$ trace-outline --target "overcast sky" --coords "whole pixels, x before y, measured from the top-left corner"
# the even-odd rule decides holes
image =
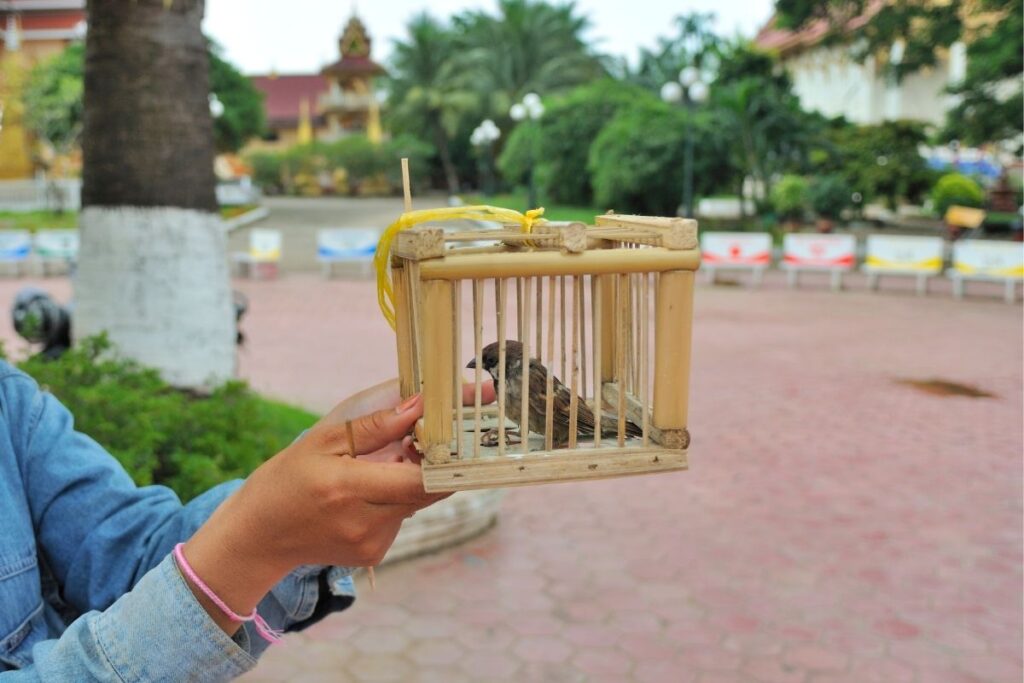
[[[312,73],[338,57],[337,40],[354,7],[374,38],[373,55],[380,61],[387,61],[393,39],[404,36],[404,27],[409,18],[428,7],[435,16],[446,18],[458,10],[476,8],[494,11],[495,0],[360,0],[207,0],[204,30],[225,48],[227,58],[248,74],[263,73],[275,69],[280,73]],[[635,61],[640,46],[654,46],[657,36],[673,34],[672,18],[690,11],[716,12],[718,32],[725,35],[741,33],[750,37],[766,22],[772,11],[772,0],[688,0],[681,2],[661,0],[577,0],[577,9],[591,18],[592,26],[589,36],[602,52],[624,55]]]

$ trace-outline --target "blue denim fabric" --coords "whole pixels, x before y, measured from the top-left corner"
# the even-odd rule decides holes
[[[173,492],[161,486],[137,487],[116,460],[89,437],[74,431],[72,416],[51,394],[41,391],[31,378],[0,361],[0,683],[20,681],[110,681],[120,683],[159,681],[227,681],[250,669],[267,645],[248,625],[232,638],[219,629],[197,602],[169,553],[175,544],[187,539],[242,482],[219,485],[184,506]],[[352,603],[354,592],[348,569],[308,566],[289,574],[259,605],[260,614],[275,628],[298,630]]]

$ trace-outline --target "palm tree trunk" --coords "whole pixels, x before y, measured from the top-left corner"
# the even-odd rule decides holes
[[[87,0],[89,28],[86,39],[80,263],[75,285],[74,331],[77,338],[106,331],[122,353],[160,370],[169,382],[194,387],[230,378],[235,366],[235,328],[226,258],[225,237],[215,197],[213,124],[209,109],[208,56],[200,26],[205,0]]]
[[[459,192],[459,182],[457,172],[451,157],[447,136],[439,119],[433,116],[432,126],[434,133],[435,141],[442,164],[450,194],[454,195]]]

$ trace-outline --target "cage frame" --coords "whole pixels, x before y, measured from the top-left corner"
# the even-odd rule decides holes
[[[424,397],[424,414],[415,427],[416,442],[423,455],[423,484],[428,493],[582,480],[687,469],[689,387],[695,274],[700,264],[696,221],[692,219],[608,214],[596,217],[591,228],[580,222],[543,222],[528,236],[515,227],[448,232],[428,224],[399,232],[391,251],[391,278],[393,289],[400,388],[403,399],[419,391]],[[479,325],[482,281],[495,280],[497,297],[511,278],[551,277],[548,296],[554,301],[554,277],[589,276],[597,283],[592,335],[594,373],[603,403],[616,407],[619,437],[616,447],[602,445],[599,427],[593,448],[552,448],[550,408],[547,413],[544,449],[509,455],[504,451],[504,424],[499,425],[499,457],[462,458],[462,437],[455,433],[455,424],[463,425],[468,411],[475,416],[474,439],[480,438],[480,370],[476,370],[474,408],[454,406],[462,373],[456,362],[461,331],[461,280],[473,281],[474,326]],[[625,347],[616,355],[616,346],[621,344],[621,280],[634,273],[655,274],[654,281],[653,334],[653,405],[645,406],[623,391]],[[645,437],[639,446],[623,446],[623,420],[643,424]],[[497,241],[496,246],[449,247],[461,242]],[[570,422],[570,444],[576,441],[575,425]],[[505,315],[499,301],[495,313]],[[553,307],[548,308],[549,321],[553,321]],[[553,367],[547,375],[550,388]],[[549,334],[549,357],[553,337]]]

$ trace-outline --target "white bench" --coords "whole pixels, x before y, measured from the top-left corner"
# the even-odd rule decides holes
[[[779,267],[787,272],[787,280],[789,287],[797,287],[800,272],[806,271],[830,273],[831,288],[837,291],[843,288],[843,275],[853,269],[855,261],[856,238],[851,234],[808,234],[793,233],[784,235],[783,258]]]
[[[867,274],[869,290],[877,290],[881,276],[908,276],[917,278],[916,288],[918,296],[927,294],[929,278],[941,275],[944,261],[944,239],[936,237],[868,235],[866,245],[866,259],[860,270]]]
[[[40,230],[35,233],[33,243],[34,253],[40,265],[40,270],[44,276],[49,275],[49,266],[56,264],[65,265],[69,271],[77,260],[80,241],[78,230],[60,229]]]
[[[372,262],[382,231],[371,228],[337,228],[319,230],[317,234],[317,259],[322,265],[324,277],[329,278],[333,276],[336,265],[341,264],[346,272],[352,272],[365,278],[372,273]]]
[[[249,231],[249,249],[245,252],[236,252],[232,254],[232,259],[238,268],[239,275],[256,279],[273,279],[277,277],[278,271],[278,264],[281,256],[282,236],[281,231],[270,229],[256,228]]]
[[[32,247],[31,236],[29,232],[24,230],[0,230],[0,263],[7,264],[13,266],[14,275],[20,277],[23,273],[23,267],[28,261]]]
[[[701,253],[702,259],[701,268],[706,274],[707,282],[713,284],[719,271],[747,271],[751,273],[751,286],[756,287],[761,284],[765,270],[771,265],[772,255],[772,238],[769,232],[709,232],[701,234]]]
[[[965,292],[965,283],[970,280],[1002,282],[1004,286],[1004,300],[1008,303],[1016,303],[1016,287],[1024,278],[1024,243],[1000,241],[972,240],[964,240],[953,244],[952,267],[945,272],[952,281],[954,297],[961,300]]]

